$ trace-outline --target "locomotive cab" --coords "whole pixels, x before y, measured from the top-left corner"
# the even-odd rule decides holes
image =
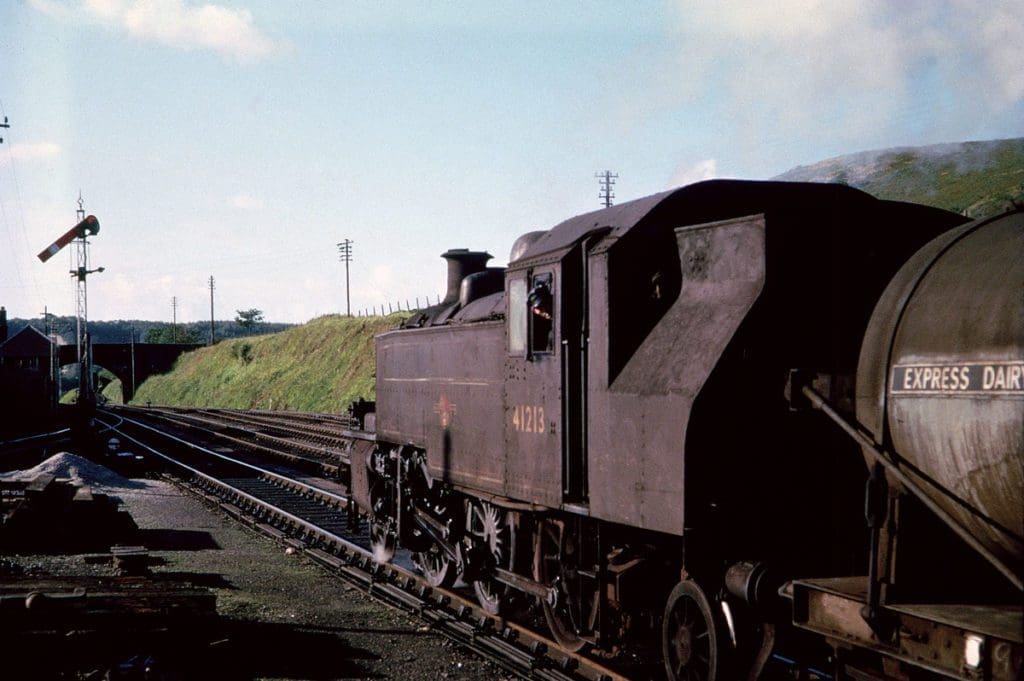
[[[507,339],[505,367],[506,405],[505,438],[509,454],[510,496],[531,500],[555,508],[584,502],[586,498],[584,462],[579,459],[578,438],[569,437],[580,432],[580,415],[572,397],[578,389],[571,384],[571,376],[579,376],[580,330],[578,326],[579,292],[572,282],[566,280],[568,249],[538,259],[521,259],[510,264],[506,277],[507,305]]]

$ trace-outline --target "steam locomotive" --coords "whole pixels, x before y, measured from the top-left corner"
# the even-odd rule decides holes
[[[377,339],[376,409],[364,418],[375,436],[358,444],[365,464],[351,467],[353,497],[368,512],[376,559],[387,562],[401,544],[434,585],[472,584],[482,608],[497,615],[526,602],[539,603],[554,639],[567,650],[660,649],[668,679],[757,679],[776,672],[792,678],[877,679],[1019,679],[1022,672],[1022,559],[1024,467],[1024,212],[977,222],[929,207],[880,200],[843,185],[712,180],[575,217],[515,241],[507,268],[488,268],[489,253],[450,249],[447,297]]]

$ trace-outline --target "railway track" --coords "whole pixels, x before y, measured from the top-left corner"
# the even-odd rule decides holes
[[[157,427],[121,412],[106,411],[97,420],[110,431],[167,464],[185,486],[233,516],[294,549],[304,552],[313,560],[382,601],[418,615],[436,631],[520,677],[531,679],[613,681],[627,678],[599,660],[560,649],[552,640],[520,624],[486,613],[473,601],[455,592],[433,588],[416,571],[409,556],[399,554],[392,564],[374,563],[369,532],[340,485],[327,480],[313,482],[287,474],[279,465],[272,468],[258,464],[250,452],[241,456],[194,443],[184,429],[196,426],[209,436],[209,425],[197,426],[163,414],[164,423]]]
[[[310,439],[308,430],[300,425],[292,426],[289,421],[278,419],[272,427],[258,420],[245,418],[244,413],[225,410],[159,408],[147,410],[146,418],[156,418],[185,432],[203,433],[205,437],[215,438],[234,450],[241,448],[254,457],[275,460],[291,468],[330,479],[337,479],[341,468],[349,465],[347,447],[341,431],[334,431],[329,443],[325,435],[319,435],[319,440]]]

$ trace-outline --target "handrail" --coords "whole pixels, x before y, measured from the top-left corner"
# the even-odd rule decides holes
[[[809,386],[804,386],[801,391],[810,401],[815,408],[823,412],[861,445],[864,451],[889,472],[959,537],[982,556],[1010,581],[1017,590],[1024,591],[1024,582],[1014,570],[986,547],[966,528],[951,515],[937,504],[918,483],[908,476],[879,449],[871,439],[832,408],[823,396]]]

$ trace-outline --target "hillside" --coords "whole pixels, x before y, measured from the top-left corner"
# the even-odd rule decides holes
[[[856,153],[827,160],[808,166],[800,166],[772,179],[788,181],[841,182],[865,191],[880,198],[926,204],[978,218],[997,214],[1007,209],[1013,201],[1024,202],[1024,138],[889,149]]]
[[[354,318],[327,316],[276,334],[228,340],[183,355],[169,374],[152,377],[139,387],[132,404],[199,406],[251,409],[286,409],[317,412],[342,412],[355,398],[374,398],[374,335],[395,327],[403,317],[397,314],[388,317]]]

